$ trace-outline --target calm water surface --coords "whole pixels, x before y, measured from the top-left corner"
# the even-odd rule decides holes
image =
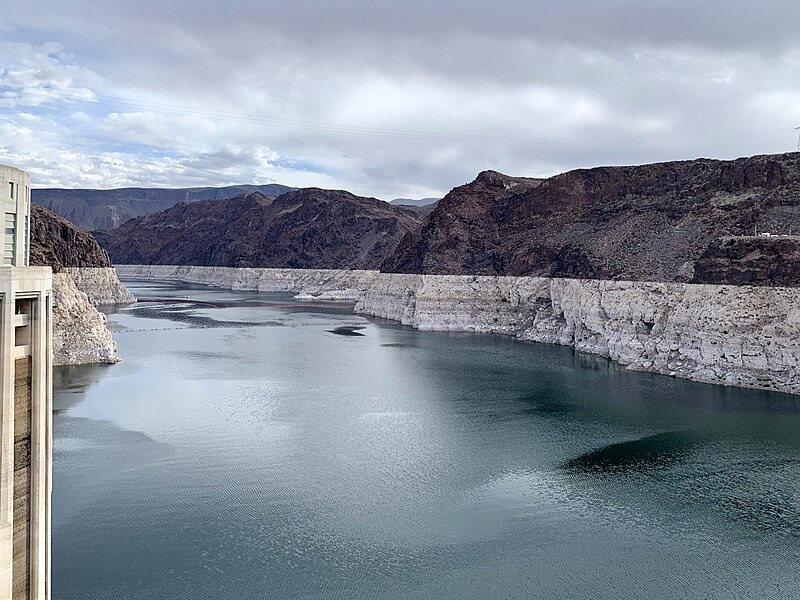
[[[53,593],[54,599],[483,599],[800,598],[800,401],[792,396],[703,385],[657,376],[626,372],[604,360],[575,354],[570,349],[521,343],[502,336],[427,333],[353,316],[350,307],[301,305],[288,297],[139,282],[130,284],[137,297],[157,299],[110,314],[123,364],[57,369],[54,426]]]

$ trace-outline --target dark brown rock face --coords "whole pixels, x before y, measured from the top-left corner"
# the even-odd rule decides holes
[[[418,226],[419,220],[412,212],[392,206],[380,200],[355,196],[347,192],[310,188],[287,193],[275,198],[256,193],[231,199],[179,204],[162,212],[134,219],[113,230],[96,232],[98,239],[118,264],[165,264],[245,267],[364,269],[377,268],[391,253],[404,235]]]
[[[404,238],[393,255],[384,264],[382,270],[411,273],[517,275],[667,281],[703,281],[705,271],[695,274],[695,263],[714,241],[725,236],[752,235],[754,228],[777,233],[800,230],[800,152],[723,161],[704,159],[629,167],[604,167],[572,171],[544,180],[513,178],[491,172],[481,173],[475,181],[451,191],[425,220],[419,231]]]
[[[800,237],[728,237],[719,239],[712,243],[695,264],[695,272],[693,282],[736,285],[741,284],[783,286],[793,287],[800,286]]]
[[[65,219],[42,207],[31,204],[30,265],[51,266],[54,272],[59,272],[64,267],[110,267],[111,263],[108,254],[89,233],[77,227]]]
[[[497,199],[541,185],[541,180],[511,177],[492,171],[484,171],[471,183],[454,189],[442,199],[424,221],[421,227],[403,238],[394,254],[383,264],[382,269],[390,272],[436,274],[498,274],[502,272],[496,262],[499,256],[500,224],[492,216],[492,209]]]

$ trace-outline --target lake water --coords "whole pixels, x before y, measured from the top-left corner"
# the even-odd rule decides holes
[[[287,297],[160,283],[129,282],[137,297],[158,299],[109,314],[123,362],[117,365],[58,368],[55,377],[53,535],[53,598],[58,599],[511,599],[800,598],[800,400],[790,395],[719,387],[621,370],[611,362],[558,347],[523,343],[501,336],[429,333],[354,316],[350,306],[299,304]]]

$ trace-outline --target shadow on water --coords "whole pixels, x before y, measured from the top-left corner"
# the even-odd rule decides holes
[[[583,454],[565,463],[564,469],[602,475],[609,474],[622,474],[630,472],[642,472],[672,465],[687,458],[697,441],[696,434],[686,431],[673,431],[646,436],[639,439],[613,444]]]
[[[355,337],[362,337],[365,335],[358,331],[365,329],[365,326],[341,326],[327,331],[331,333],[342,336]]]

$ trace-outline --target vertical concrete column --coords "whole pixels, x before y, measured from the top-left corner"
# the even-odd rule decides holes
[[[52,363],[52,352],[50,346],[49,292],[42,290],[37,294],[32,316],[31,355],[33,359],[31,367],[31,426],[32,453],[31,460],[32,473],[31,485],[31,598],[42,599],[47,598],[50,578],[50,506],[52,467],[52,379],[51,375]]]
[[[43,444],[45,448],[47,464],[45,520],[46,533],[45,538],[46,542],[45,565],[45,581],[43,597],[47,600],[51,599],[52,530],[53,450],[53,388],[52,369],[53,365],[52,322],[53,306],[52,289],[48,289],[45,294],[43,306],[45,322],[44,332],[45,340],[45,351],[44,355],[46,360],[45,373],[46,417],[46,437]]]
[[[14,293],[0,294],[0,366],[0,392],[2,396],[0,400],[0,600],[11,599],[12,590],[13,554],[13,511],[14,489],[14,364],[13,360],[15,331],[13,325],[14,303]]]
[[[31,426],[32,455],[31,460],[31,545],[30,549],[31,563],[31,599],[45,599],[50,567],[48,559],[50,540],[48,521],[49,500],[51,491],[49,485],[52,459],[49,449],[51,414],[51,395],[49,390],[51,361],[47,337],[48,320],[46,310],[46,295],[44,291],[40,291],[35,298],[31,316],[31,355],[33,359],[31,367]]]

